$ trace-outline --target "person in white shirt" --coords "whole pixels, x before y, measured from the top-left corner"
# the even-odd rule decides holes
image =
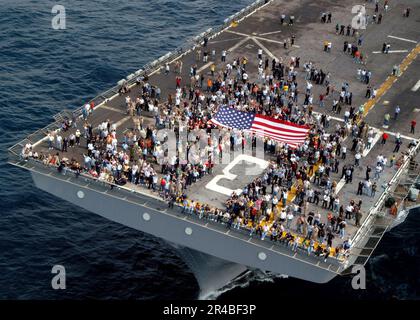
[[[272,200],[272,209],[273,209],[277,206],[278,202],[278,199],[275,195]]]
[[[324,194],[323,199],[322,207],[326,209],[328,207],[328,203],[330,198],[327,194]]]
[[[394,116],[394,120],[397,120],[399,114],[401,110],[399,106],[397,105],[395,109]]]
[[[342,159],[346,159],[346,156],[347,150],[346,146],[342,146],[341,149]]]
[[[266,223],[263,227],[262,236],[261,235],[261,240],[264,240],[269,230],[269,228],[267,224]]]
[[[346,219],[350,219],[352,218],[353,210],[354,212],[354,208],[350,203],[346,208],[346,213],[345,217]]]
[[[77,129],[75,133],[75,144],[79,146],[80,144],[80,139],[81,133],[79,129]]]
[[[308,99],[308,104],[311,105],[313,104],[313,95],[310,95]]]
[[[262,55],[263,51],[260,47],[258,50],[258,59],[261,60],[262,59]]]
[[[347,123],[349,120],[350,114],[349,110],[346,110],[344,114],[344,121]]]
[[[381,154],[377,156],[377,164],[382,165],[383,161],[384,158],[382,154]]]
[[[378,164],[375,168],[375,173],[374,177],[376,180],[380,178],[380,174],[382,171],[382,167],[378,162]]]
[[[294,216],[292,212],[290,210],[286,217],[287,221],[286,222],[286,228],[289,229],[290,229],[291,224],[294,218]]]
[[[360,80],[361,80],[361,73],[363,71],[359,68],[358,67],[357,74],[357,79]]]
[[[49,150],[53,149],[53,147],[54,139],[55,139],[53,134],[49,133],[48,133],[47,137],[49,148]]]
[[[373,137],[371,136],[369,136],[367,140],[367,143],[366,148],[369,149],[371,148],[373,140]]]
[[[223,62],[227,61],[226,60],[227,51],[225,50],[222,51],[221,61]]]
[[[286,221],[287,215],[285,210],[282,210],[280,214],[280,222],[283,223]]]
[[[327,47],[327,52],[331,52],[332,44],[331,42],[328,42]]]
[[[359,166],[360,164],[361,155],[360,152],[357,152],[355,156],[355,166]]]
[[[63,149],[62,148],[62,137],[61,135],[57,135],[56,138],[56,148],[59,150]]]
[[[313,189],[309,189],[307,192],[307,201],[310,203],[312,203],[314,195],[314,191]]]
[[[336,196],[334,200],[333,207],[333,212],[336,213],[338,212],[340,204],[340,201],[338,196]]]

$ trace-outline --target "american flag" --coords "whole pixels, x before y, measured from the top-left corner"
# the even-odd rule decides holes
[[[210,121],[212,123],[219,126],[238,129],[240,130],[252,132],[260,136],[267,137],[280,142],[287,143],[292,148],[296,148],[304,142],[309,130],[307,126],[298,125],[290,122],[276,119],[270,117],[252,113],[239,111],[234,108],[223,106],[219,110]]]

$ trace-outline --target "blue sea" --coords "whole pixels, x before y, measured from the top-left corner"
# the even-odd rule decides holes
[[[213,26],[221,24],[224,19],[252,2],[252,0],[192,0],[186,1],[164,0],[93,0],[89,1],[73,0],[54,1],[2,0],[0,4],[0,193],[0,299],[196,299],[199,289],[194,277],[170,246],[161,240],[113,223],[36,189],[28,173],[7,164],[7,148],[30,133],[52,122],[52,116],[65,108],[76,108],[144,65],[183,44],[191,37]],[[312,294],[319,299],[349,297],[356,299],[420,299],[420,212],[413,212],[405,222],[386,235],[368,264],[367,290],[352,291],[349,278],[339,278],[326,285],[317,285],[294,279],[279,279],[251,272],[222,292],[213,295],[218,299],[261,297],[301,297],[303,293]],[[51,285],[51,267],[57,263],[66,267],[66,290],[52,290]],[[66,7],[66,30],[55,30],[51,27],[52,7],[58,3]]]

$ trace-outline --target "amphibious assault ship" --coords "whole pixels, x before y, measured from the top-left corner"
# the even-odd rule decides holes
[[[357,65],[340,50],[342,41],[356,39],[335,34],[334,25],[350,23],[353,1],[347,1],[345,5],[338,1],[324,1],[320,4],[314,1],[302,0],[290,2],[259,0],[225,20],[222,26],[207,30],[180,47],[122,79],[117,85],[88,102],[93,108],[88,121],[96,126],[109,118],[119,128],[132,126],[132,120],[125,110],[125,96],[130,95],[134,98],[139,91],[141,82],[145,80],[161,89],[163,98],[174,91],[174,65],[182,61],[184,68],[180,75],[184,79],[189,79],[189,66],[198,63],[198,73],[208,74],[210,66],[222,64],[219,54],[226,49],[228,61],[243,56],[249,57],[249,72],[257,75],[257,66],[253,60],[260,48],[265,57],[279,61],[300,56],[302,61],[312,61],[330,73],[339,87],[343,81],[351,84],[356,103],[364,106],[363,119],[378,131],[371,149],[363,153],[362,163],[374,163],[378,154],[390,155],[394,146],[390,141],[387,145],[377,143],[382,132],[387,132],[392,137],[399,133],[404,141],[402,150],[394,167],[384,172],[378,182],[378,193],[373,197],[363,198],[361,227],[348,224],[347,235],[351,247],[342,256],[330,255],[327,259],[307,252],[303,246],[294,252],[289,246],[251,235],[248,228],[227,228],[225,224],[183,212],[181,203],[175,203],[172,208],[158,193],[129,182],[123,185],[107,182],[85,173],[76,174],[70,170],[57,170],[56,166],[46,165],[38,159],[23,157],[22,150],[28,145],[38,153],[49,153],[47,137],[48,133],[62,131],[62,123],[72,119],[83,129],[83,107],[75,110],[65,110],[54,116],[55,122],[31,134],[9,149],[9,163],[30,171],[36,187],[110,220],[163,239],[175,248],[193,271],[201,288],[201,298],[223,286],[247,270],[257,269],[323,284],[337,276],[349,274],[354,264],[365,264],[386,232],[403,221],[409,209],[418,202],[408,202],[409,197],[416,201],[416,183],[419,175],[418,156],[419,143],[417,135],[408,132],[407,124],[413,117],[419,119],[415,109],[418,98],[415,88],[419,70],[417,37],[418,23],[413,19],[406,19],[400,14],[407,5],[420,10],[419,5],[412,1],[397,4],[384,14],[382,25],[372,24],[364,31],[363,49],[370,58],[364,66],[374,72],[373,81],[379,90],[375,98],[364,99],[365,86],[356,79]],[[188,191],[188,195],[197,201],[221,208],[231,192],[239,191],[264,169],[264,161],[250,154],[239,154],[228,163],[216,164],[211,174],[196,182]],[[354,187],[343,182],[340,176],[332,174],[338,182],[341,204],[356,197]],[[399,121],[382,128],[383,114],[392,112],[397,100],[402,109]],[[205,43],[218,57],[210,55],[207,62],[196,61],[197,52]],[[392,43],[397,50],[386,55],[376,52],[383,42]],[[86,151],[85,142],[82,136],[82,147],[75,147],[66,157],[81,157]],[[332,42],[338,49],[329,53],[323,52],[322,47],[325,40]],[[320,18],[327,10],[332,13],[332,24],[320,23]],[[390,196],[396,201],[393,209],[398,215],[391,215],[387,203]],[[145,121],[154,122],[154,112],[144,112]],[[338,115],[331,113],[332,124],[344,121]],[[286,47],[283,40],[292,36],[296,43]],[[287,201],[291,204],[296,187],[292,185]],[[257,171],[254,176],[245,174],[249,166]],[[364,173],[356,170],[355,179],[363,177]],[[314,107],[315,112],[329,112],[329,107],[324,110]],[[405,21],[404,30],[394,31]],[[170,75],[165,74],[166,65],[170,66]],[[120,88],[128,88],[129,92],[123,93]],[[373,6],[365,9],[373,12]],[[283,14],[286,21],[280,22]]]

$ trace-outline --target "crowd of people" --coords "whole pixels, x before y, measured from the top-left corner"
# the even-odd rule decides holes
[[[259,68],[263,69],[257,81],[253,82],[243,75],[247,74],[246,58],[235,59],[211,78],[211,85],[201,85],[198,74],[192,75],[190,88],[180,86],[177,81],[175,97],[169,96],[167,103],[160,103],[155,88],[143,79],[139,84],[141,88],[139,96],[133,101],[128,95],[125,101],[128,114],[133,117],[134,128],[125,132],[119,142],[115,123],[108,120],[101,123],[95,128],[86,121],[82,132],[78,129],[67,138],[61,137],[60,133],[49,133],[47,139],[50,149],[56,149],[66,153],[68,149],[80,145],[80,135],[86,139],[87,149],[81,165],[74,159],[58,158],[58,154],[45,157],[44,162],[68,167],[79,171],[84,170],[98,179],[118,184],[132,182],[160,192],[171,206],[176,202],[182,203],[184,213],[196,213],[200,216],[226,222],[229,227],[248,227],[263,239],[269,234],[273,241],[284,241],[283,232],[296,232],[302,235],[302,242],[309,244],[315,242],[331,247],[335,233],[344,239],[347,219],[357,219],[357,209],[345,218],[343,206],[335,192],[336,182],[332,181],[330,173],[338,171],[340,153],[344,152],[341,146],[345,137],[351,133],[360,136],[365,130],[365,124],[357,125],[355,121],[356,113],[349,115],[343,125],[337,124],[333,131],[328,131],[330,118],[325,115],[315,114],[312,109],[313,84],[325,89],[329,95],[330,74],[316,68],[311,62],[305,63],[307,85],[304,93],[305,99],[299,104],[299,94],[296,74],[298,57],[288,62],[262,60],[258,53]],[[233,194],[227,202],[225,210],[200,203],[187,196],[188,186],[210,172],[216,158],[225,151],[234,150],[246,140],[250,145],[256,137],[236,130],[220,129],[217,139],[211,133],[215,127],[208,121],[222,103],[243,111],[258,113],[312,127],[305,143],[293,151],[288,145],[264,138],[264,148],[274,159],[262,177],[246,186],[240,195]],[[177,138],[177,153],[169,158],[163,146],[166,138],[158,139],[158,125],[171,129]],[[186,130],[190,132],[196,129],[205,129],[208,144],[200,147],[199,139],[191,141],[182,138],[180,131]],[[332,215],[327,224],[321,222],[320,213],[307,210],[309,203],[318,205],[321,198],[323,208],[330,210]],[[145,110],[154,113],[157,121],[153,124],[145,124],[142,114]],[[338,105],[348,102],[348,85],[344,84]],[[295,199],[291,202],[288,196],[296,184]],[[183,149],[187,154],[182,157]]]
[[[196,63],[191,66],[188,81],[182,78],[182,63],[176,62],[173,71],[168,63],[163,73],[174,78],[175,93],[162,98],[160,88],[151,85],[147,76],[138,79],[136,93],[126,84],[122,84],[120,94],[125,96],[126,113],[132,118],[133,127],[123,132],[109,119],[94,127],[89,122],[89,116],[94,110],[89,104],[83,110],[83,128],[77,127],[76,121],[65,122],[62,131],[50,132],[46,139],[49,150],[61,151],[62,155],[53,152],[43,155],[33,153],[32,146],[24,146],[23,157],[32,157],[63,170],[69,168],[79,173],[86,172],[97,179],[120,185],[128,183],[142,186],[160,193],[170,207],[179,202],[183,213],[196,215],[201,218],[225,223],[228,228],[249,230],[250,235],[257,234],[263,241],[267,236],[272,241],[287,244],[295,250],[299,247],[326,258],[332,253],[339,256],[349,249],[350,243],[345,231],[349,222],[359,227],[363,215],[361,199],[342,203],[337,193],[337,182],[331,177],[342,169],[341,178],[352,184],[354,168],[359,166],[363,151],[370,148],[375,132],[359,117],[363,111],[352,106],[352,94],[349,83],[343,83],[337,91],[332,84],[331,74],[308,60],[301,68],[299,56],[286,61],[263,59],[262,49],[254,56],[258,72],[253,81],[249,74],[249,59],[245,57],[230,58],[226,51],[220,53],[221,65],[212,64],[209,73],[198,73],[198,62],[207,62],[209,54],[216,55],[205,42],[196,52]],[[220,208],[194,200],[193,184],[212,172],[213,168],[224,154],[255,143],[255,139],[262,139],[270,164],[263,174],[245,186],[240,194],[233,193],[225,203],[225,208]],[[271,139],[258,137],[235,129],[218,128],[209,121],[223,104],[241,111],[256,113],[311,127],[306,141],[296,149]],[[344,121],[330,126],[331,116],[313,112],[315,85],[321,93],[318,98],[320,107],[324,107],[328,97],[333,111],[339,114],[344,107]],[[369,177],[371,168],[367,166],[365,180],[360,182],[356,196],[374,196],[378,184]],[[80,147],[82,138],[87,144],[81,163],[74,157],[67,158],[66,153],[71,149]],[[343,50],[363,62],[357,45],[345,41]],[[381,155],[376,164],[374,180],[378,179],[386,166],[386,157]],[[354,163],[346,158],[348,153],[345,141],[348,137],[354,141],[350,151],[354,153]],[[359,80],[369,85],[370,71],[358,69]],[[343,26],[337,28],[337,33],[350,35],[351,28]],[[176,143],[172,153],[166,143],[174,134]],[[321,19],[323,23],[331,23],[331,14],[324,13]],[[298,74],[303,71],[306,84],[298,84]],[[335,238],[343,239],[339,245],[332,246]],[[158,129],[168,129],[162,136]]]

